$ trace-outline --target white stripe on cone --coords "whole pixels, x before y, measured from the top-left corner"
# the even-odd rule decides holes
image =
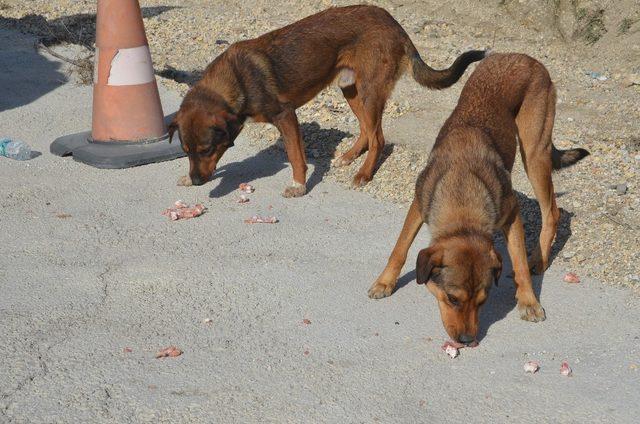
[[[107,85],[112,86],[123,86],[145,84],[154,81],[154,75],[151,56],[148,46],[138,46],[140,47],[119,49],[112,60]]]

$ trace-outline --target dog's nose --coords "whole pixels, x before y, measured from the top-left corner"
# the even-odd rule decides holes
[[[199,176],[191,176],[191,178],[192,184],[198,186],[204,184],[204,179]]]
[[[462,343],[467,344],[471,344],[475,339],[476,338],[468,334],[462,333],[458,338],[459,342]]]

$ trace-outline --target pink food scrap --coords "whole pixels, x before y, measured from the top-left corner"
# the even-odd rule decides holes
[[[268,217],[264,217],[258,216],[257,215],[244,220],[244,222],[250,224],[263,223],[270,224],[274,224],[278,222],[277,218],[273,216]]]
[[[459,354],[459,350],[455,346],[448,344],[447,343],[445,348],[443,345],[443,347],[445,351],[452,359],[456,358]]]
[[[539,370],[540,366],[539,362],[535,361],[529,361],[524,364],[524,369],[525,373],[535,373]]]
[[[568,362],[564,361],[563,361],[561,365],[560,372],[562,375],[567,376],[571,376],[572,374],[572,370],[569,365]]]
[[[247,183],[241,183],[239,186],[239,190],[245,193],[250,194],[254,192],[255,190],[255,188],[251,185]]]
[[[468,345],[449,340],[444,343],[441,347],[452,359],[458,356],[459,350],[463,348],[468,347],[474,348],[478,346],[478,342],[476,340]]]
[[[564,282],[569,283],[575,284],[580,283],[580,279],[577,274],[573,273],[574,272],[570,272],[566,274],[564,278]]]
[[[179,349],[174,346],[169,347],[162,350],[156,354],[156,358],[176,357],[180,356],[183,352]]]
[[[167,216],[173,221],[181,219],[188,219],[192,218],[197,217],[203,214],[206,209],[202,204],[197,204],[192,207],[189,206],[185,203],[179,200],[175,202],[173,207],[166,209],[162,212],[162,215]]]

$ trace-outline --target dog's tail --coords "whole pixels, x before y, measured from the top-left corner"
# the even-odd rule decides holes
[[[449,87],[457,82],[471,63],[482,60],[485,57],[486,51],[474,50],[466,52],[459,56],[449,68],[442,70],[435,70],[425,63],[417,51],[415,48],[409,50],[411,65],[411,70],[413,77],[420,85],[425,86],[431,89],[443,89]]]
[[[552,150],[551,154],[552,158],[552,166],[554,170],[557,170],[571,166],[590,154],[590,152],[585,149],[581,148],[570,149],[566,150],[559,150],[552,144]]]

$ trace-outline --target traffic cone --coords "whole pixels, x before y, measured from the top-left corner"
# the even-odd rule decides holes
[[[184,156],[180,143],[170,144],[167,131],[138,0],[98,0],[96,32],[96,46],[94,74],[92,131],[57,138],[50,146],[51,153],[60,156],[73,155],[75,160],[100,168],[124,168],[172,159]]]

